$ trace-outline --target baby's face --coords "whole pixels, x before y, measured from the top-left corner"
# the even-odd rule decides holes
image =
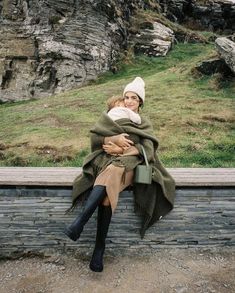
[[[115,103],[115,107],[124,107],[125,105],[124,104],[124,100],[120,100],[116,102]]]

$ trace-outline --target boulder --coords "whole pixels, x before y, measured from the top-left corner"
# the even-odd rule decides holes
[[[220,37],[215,40],[216,47],[221,57],[226,63],[234,74],[235,74],[235,42],[226,37]]]
[[[171,48],[174,41],[174,33],[172,30],[158,22],[154,22],[151,28],[148,28],[140,30],[140,32],[133,36],[131,40],[135,53],[141,53],[145,54],[149,56],[165,56]]]
[[[212,31],[231,33],[235,30],[235,1],[223,0],[206,1],[202,4],[198,4],[199,1],[194,0],[192,3],[192,11],[191,15],[193,19],[194,19],[204,27]]]
[[[231,34],[235,29],[235,0],[210,0],[206,1],[188,0],[172,0],[168,1],[164,0],[158,0],[164,15],[172,21],[182,23],[188,24],[192,28],[204,28],[208,30],[214,31],[225,32]]]
[[[196,70],[205,75],[212,75],[217,73],[221,73],[223,76],[227,76],[231,75],[231,71],[229,67],[227,65],[224,60],[217,58],[212,58],[214,59],[206,60],[205,60],[197,65],[195,68],[196,68]]]

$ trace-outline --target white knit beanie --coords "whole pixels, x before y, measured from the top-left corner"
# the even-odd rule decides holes
[[[140,77],[136,77],[132,82],[126,85],[125,90],[124,88],[123,96],[125,96],[125,93],[129,92],[133,92],[139,96],[142,100],[144,103],[145,97],[145,84],[144,80]]]

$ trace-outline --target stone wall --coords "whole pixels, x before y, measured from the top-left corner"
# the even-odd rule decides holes
[[[235,242],[235,192],[234,188],[182,188],[177,188],[175,208],[167,216],[163,218],[146,232],[145,238],[141,239],[139,235],[140,217],[134,214],[132,193],[125,191],[121,193],[118,207],[113,216],[107,241],[107,248],[131,249],[144,248],[149,248],[153,249],[175,247],[181,248],[190,247],[234,246]],[[63,233],[65,225],[69,225],[76,215],[80,212],[79,208],[69,215],[65,215],[65,211],[71,204],[71,188],[55,187],[27,187],[1,186],[0,191],[0,257],[11,257],[28,253],[38,253],[71,252],[93,248],[96,229],[96,215],[89,221],[79,241],[76,243],[67,238]]]

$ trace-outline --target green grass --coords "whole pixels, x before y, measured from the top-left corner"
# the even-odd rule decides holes
[[[116,74],[106,73],[87,86],[44,99],[5,104],[0,105],[1,126],[0,131],[0,166],[81,166],[83,160],[89,151],[89,130],[106,108],[105,103],[106,99],[112,95],[121,94],[125,85],[136,76],[142,76],[146,83],[146,102],[142,112],[152,120],[155,133],[160,142],[159,155],[165,166],[170,167],[234,167],[234,95],[235,90],[234,81],[221,81],[219,75],[209,76],[196,76],[193,69],[197,63],[216,54],[213,44],[177,44],[166,57],[151,58],[141,55],[129,60],[128,64],[123,63],[119,65],[120,69]]]

